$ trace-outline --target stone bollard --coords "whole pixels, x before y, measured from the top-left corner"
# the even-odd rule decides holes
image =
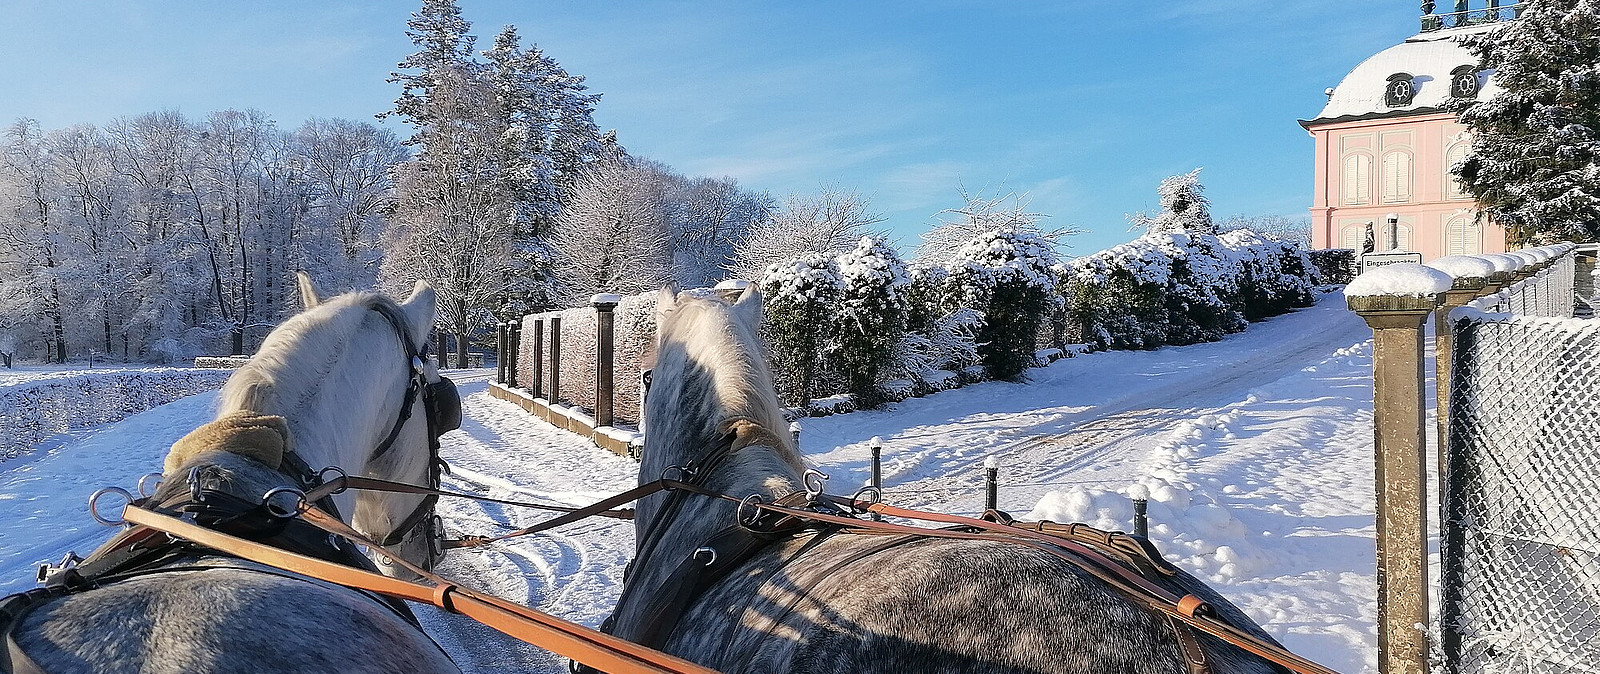
[[[597,313],[595,386],[596,396],[595,422],[597,428],[613,426],[614,418],[614,330],[615,310],[622,298],[615,294],[603,293],[592,296],[591,302]]]
[[[1373,360],[1377,519],[1379,671],[1388,674],[1428,674],[1428,644],[1423,626],[1429,623],[1427,569],[1427,493],[1425,441],[1424,323],[1443,299],[1452,279],[1443,273],[1431,270],[1439,280],[1428,293],[1361,295],[1354,283],[1347,287],[1348,304],[1374,331]]]

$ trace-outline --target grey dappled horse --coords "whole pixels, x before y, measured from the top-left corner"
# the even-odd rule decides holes
[[[14,642],[45,672],[172,672],[455,672],[457,667],[402,611],[363,593],[227,557],[196,554],[169,561],[164,571],[131,577],[52,600],[31,609],[13,631]],[[321,303],[308,279],[301,278],[301,295],[307,308],[268,335],[258,354],[230,378],[222,392],[217,419],[173,446],[156,501],[189,490],[186,477],[197,467],[229,494],[258,501],[269,488],[301,486],[278,466],[278,451],[291,450],[313,469],[337,465],[349,473],[426,484],[432,460],[421,398],[406,421],[398,422],[409,381],[411,346],[401,342],[399,320],[412,346],[422,344],[435,317],[435,291],[420,282],[409,298],[398,304],[374,294],[348,294]],[[387,536],[419,506],[420,496],[348,492],[335,496],[337,510],[357,529],[378,539]],[[426,568],[434,561],[426,535],[415,535],[393,547],[404,558]],[[374,449],[398,426],[392,450],[373,460]]]
[[[725,672],[1108,672],[1185,674],[1175,634],[1167,619],[1130,604],[1124,597],[1055,556],[1022,546],[996,542],[922,539],[883,550],[885,536],[835,535],[816,542],[812,534],[777,540],[705,590],[658,645],[670,653]],[[693,476],[703,487],[737,497],[758,493],[769,501],[803,488],[803,463],[789,436],[756,333],[761,315],[761,296],[751,288],[732,305],[716,299],[679,294],[670,288],[661,292],[657,310],[659,343],[646,415],[650,425],[639,477],[642,484],[730,448],[729,419],[763,426],[759,441],[735,448],[709,474]],[[640,501],[636,519],[638,547],[612,627],[617,636],[637,640],[651,632],[653,618],[642,615],[643,598],[663,591],[667,577],[712,536],[736,520],[736,503],[690,495],[668,510],[669,494],[659,493]],[[1210,636],[1200,635],[1213,672],[1272,672],[1274,667]],[[1178,584],[1208,602],[1227,621],[1267,641],[1271,638],[1235,607],[1191,576],[1179,572]]]

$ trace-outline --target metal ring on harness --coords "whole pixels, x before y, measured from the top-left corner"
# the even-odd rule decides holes
[[[283,519],[294,517],[301,511],[305,500],[305,494],[297,489],[286,487],[275,487],[264,493],[262,497],[262,504],[268,513],[278,518]],[[289,508],[282,508],[273,502],[275,498],[283,494],[288,494],[295,499]]]
[[[854,514],[865,514],[869,512],[868,508],[863,508],[858,504],[865,502],[872,504],[877,504],[882,502],[881,488],[869,485],[857,491],[852,497],[849,507]],[[870,493],[871,496],[870,501],[863,496]]]
[[[751,494],[740,501],[736,513],[736,518],[739,525],[749,529],[754,527],[759,521],[762,511],[758,506],[766,502],[760,494]]]
[[[802,480],[806,490],[805,494],[808,502],[815,503],[821,495],[825,493],[825,484],[828,479],[827,475],[816,469],[807,469],[803,475]]]
[[[141,497],[146,498],[151,497],[160,486],[162,482],[163,474],[159,472],[153,472],[141,476],[137,483],[137,489]],[[155,479],[154,485],[147,490],[146,484],[151,478]]]
[[[442,517],[435,513],[432,517],[432,525],[429,537],[430,553],[436,558],[442,558],[446,553],[446,548],[444,547],[445,537],[445,531]]]
[[[345,484],[348,477],[347,473],[341,468],[337,466],[331,465],[318,471],[316,477],[321,484],[329,484],[332,482],[326,478],[326,474],[331,471],[337,473],[340,484],[338,489],[329,493],[329,495],[343,493],[347,488]]]
[[[97,509],[97,502],[103,496],[109,493],[120,494],[125,500],[124,507],[135,500],[131,493],[125,489],[115,486],[107,486],[96,491],[89,497],[88,504],[91,517],[97,522],[106,526],[118,526],[124,524],[124,520],[120,518],[113,520],[103,517]]]
[[[677,465],[671,465],[663,469],[660,478],[663,481],[670,481],[688,482],[692,480],[693,476],[693,472],[687,468]],[[678,473],[678,478],[670,478],[669,475],[675,469]]]

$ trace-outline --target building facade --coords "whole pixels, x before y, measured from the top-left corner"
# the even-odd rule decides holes
[[[1314,247],[1363,249],[1370,223],[1376,251],[1397,249],[1421,253],[1425,261],[1446,255],[1503,252],[1507,249],[1504,229],[1479,217],[1474,202],[1450,174],[1449,167],[1464,158],[1470,149],[1470,134],[1444,106],[1453,98],[1487,99],[1499,93],[1491,72],[1478,69],[1478,58],[1460,43],[1463,37],[1495,29],[1499,22],[1514,19],[1518,6],[1493,6],[1468,11],[1465,1],[1454,3],[1458,12],[1433,15],[1431,2],[1424,2],[1423,31],[1366,59],[1328,92],[1328,103],[1317,117],[1299,122],[1315,140],[1315,157],[1312,235]],[[1392,242],[1386,220],[1391,213],[1399,217]]]

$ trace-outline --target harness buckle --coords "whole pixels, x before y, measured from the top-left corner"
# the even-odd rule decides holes
[[[663,469],[659,479],[663,481],[691,482],[694,476],[694,472],[688,468],[678,465],[672,465]],[[677,472],[677,478],[669,477],[674,471]]]
[[[717,550],[713,547],[709,546],[703,546],[696,549],[691,558],[705,566],[711,566],[716,563],[718,556]]]
[[[75,552],[69,551],[57,564],[39,564],[37,572],[37,582],[42,585],[54,585],[63,580],[66,572],[75,570],[79,562],[84,561]]]

